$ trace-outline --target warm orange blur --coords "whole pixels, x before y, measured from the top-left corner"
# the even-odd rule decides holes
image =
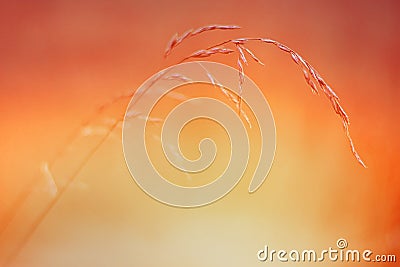
[[[13,260],[13,266],[175,266],[257,266],[256,252],[266,244],[287,250],[334,247],[337,238],[346,237],[350,248],[370,249],[378,253],[398,253],[400,249],[400,169],[398,164],[400,147],[398,119],[400,42],[398,32],[400,4],[395,1],[316,1],[257,1],[250,3],[243,1],[166,1],[162,3],[126,1],[10,1],[0,4],[0,112],[2,119],[0,135],[0,231],[5,227],[17,199],[33,178],[40,177],[40,164],[52,159],[71,133],[93,114],[97,107],[130,90],[134,90],[149,77],[165,67],[174,64],[193,51],[232,37],[269,37],[280,41],[297,51],[313,65],[336,91],[352,122],[350,128],[356,147],[368,166],[364,170],[352,155],[338,118],[323,95],[314,96],[304,81],[301,72],[288,56],[272,46],[249,45],[267,66],[250,65],[245,71],[263,90],[273,112],[277,129],[277,150],[274,163],[266,182],[256,193],[249,195],[246,189],[251,178],[245,177],[233,192],[213,205],[197,209],[178,209],[162,205],[145,195],[131,179],[125,165],[120,142],[120,128],[104,143],[63,194]],[[166,44],[173,33],[213,23],[241,25],[243,30],[205,33],[184,43],[166,60],[162,56]],[[80,140],[68,156],[60,160],[57,174],[62,174],[63,166],[78,163],[92,141]],[[24,235],[16,230],[0,235],[0,265],[10,252],[5,248],[22,240]],[[45,197],[39,201],[35,197],[20,218],[35,217],[46,201]],[[235,66],[235,57],[218,57],[209,58]],[[127,100],[115,104],[121,112],[127,106]],[[111,117],[121,113],[110,111]]]

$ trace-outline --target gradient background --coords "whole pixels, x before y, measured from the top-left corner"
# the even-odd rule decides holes
[[[266,244],[275,249],[323,249],[335,245],[337,238],[346,237],[350,249],[372,249],[375,253],[400,255],[400,190],[398,156],[400,145],[398,115],[400,57],[398,32],[400,5],[395,1],[258,1],[248,3],[241,1],[204,1],[193,3],[185,1],[146,2],[124,1],[2,1],[0,11],[0,112],[2,120],[0,135],[0,230],[0,265],[13,254],[12,266],[257,266],[269,264],[257,262],[256,252]],[[364,170],[353,158],[337,117],[324,97],[313,96],[304,82],[300,71],[290,58],[273,47],[250,46],[267,65],[263,68],[254,64],[245,71],[262,88],[274,114],[277,130],[277,150],[274,164],[265,183],[255,194],[249,195],[246,190],[251,177],[244,177],[239,185],[226,197],[212,205],[197,209],[177,209],[160,204],[143,193],[130,178],[123,158],[119,129],[104,143],[62,195],[29,239],[23,239],[30,225],[54,197],[43,180],[37,179],[39,186],[31,187],[29,182],[40,174],[41,163],[53,158],[75,128],[82,124],[98,107],[123,93],[138,88],[143,81],[163,68],[175,63],[190,52],[229,38],[244,36],[271,37],[288,45],[309,60],[338,93],[352,121],[351,130],[356,146],[369,168]],[[192,39],[178,48],[172,56],[165,61],[162,56],[165,46],[173,33],[182,32],[189,28],[213,23],[242,25],[243,29],[235,32],[213,32]],[[93,143],[93,138],[79,139],[54,168],[54,175],[61,188],[72,169],[78,165]],[[25,189],[36,194],[21,209],[15,210],[15,202]],[[114,117],[126,108],[127,101],[118,102],[104,117]],[[235,66],[234,57],[214,57],[213,59]],[[5,228],[11,214],[18,217]],[[301,264],[282,263],[287,267]]]

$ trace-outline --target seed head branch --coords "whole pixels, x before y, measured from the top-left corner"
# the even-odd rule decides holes
[[[254,53],[245,46],[248,42],[255,41],[274,45],[282,51],[289,54],[294,62],[300,67],[306,82],[310,87],[312,92],[313,93],[318,95],[320,90],[328,98],[334,111],[341,118],[345,133],[349,143],[352,153],[360,164],[364,167],[366,166],[356,150],[352,139],[349,132],[349,128],[350,122],[349,117],[340,103],[339,98],[332,88],[327,83],[313,66],[302,57],[297,52],[285,45],[275,40],[266,38],[240,38],[236,39],[230,39],[219,43],[202,50],[198,50],[182,60],[181,62],[194,58],[208,57],[215,54],[230,54],[236,51],[239,55],[237,61],[239,77],[239,113],[240,115],[242,93],[244,80],[244,71],[243,64],[249,65],[245,55],[245,52],[255,61],[260,64],[264,65],[254,54]],[[229,44],[233,44],[236,50],[232,50],[224,47]],[[180,40],[180,42],[187,37],[178,40]]]
[[[179,36],[177,33],[173,36],[167,45],[166,49],[164,53],[164,57],[167,57],[171,52],[171,51],[185,40],[198,35],[204,32],[206,32],[216,30],[230,30],[239,29],[240,27],[236,25],[209,25],[194,29],[196,30],[191,29]]]

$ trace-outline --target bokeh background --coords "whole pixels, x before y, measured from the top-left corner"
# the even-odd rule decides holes
[[[323,249],[335,246],[337,238],[346,238],[351,249],[370,249],[379,254],[395,254],[400,258],[400,173],[398,152],[400,148],[398,116],[400,59],[398,30],[400,6],[397,1],[165,1],[59,1],[2,1],[0,11],[0,145],[2,149],[0,156],[0,265],[16,266],[256,266],[268,264],[257,262],[256,253],[266,245],[276,249]],[[293,48],[310,61],[337,92],[351,119],[351,132],[357,148],[369,168],[363,169],[351,154],[339,120],[324,97],[312,95],[298,68],[289,57],[273,47],[254,45],[250,46],[265,63],[265,68],[254,64],[245,69],[247,74],[261,87],[272,109],[277,129],[277,149],[274,164],[264,185],[254,194],[248,195],[247,188],[251,177],[244,177],[238,186],[226,197],[212,205],[196,209],[179,209],[160,204],[143,193],[132,180],[125,165],[118,124],[89,160],[85,158],[106,133],[108,128],[126,107],[128,100],[117,101],[91,121],[90,135],[86,132],[69,146],[64,145],[77,128],[79,134],[98,108],[118,96],[135,90],[150,76],[196,50],[229,38],[248,36],[275,38]],[[213,23],[241,25],[242,30],[226,32],[211,32],[190,40],[183,44],[166,60],[162,52],[173,33]],[[215,57],[211,59],[235,66],[235,57]],[[51,170],[56,186],[44,164],[55,158]],[[66,183],[76,169],[81,169],[70,184]],[[301,263],[281,263],[295,267]],[[395,266],[388,263],[372,266]],[[334,263],[325,262],[324,267]]]

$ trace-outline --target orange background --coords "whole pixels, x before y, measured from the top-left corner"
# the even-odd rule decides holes
[[[249,180],[244,179],[234,191],[219,202],[203,208],[186,210],[164,206],[145,195],[130,178],[125,166],[118,135],[104,144],[60,199],[12,261],[13,266],[195,266],[257,266],[256,252],[267,243],[278,249],[315,249],[333,246],[338,238],[346,237],[350,248],[370,249],[377,253],[398,254],[400,250],[400,191],[398,153],[400,149],[398,115],[400,56],[398,31],[400,6],[396,1],[231,1],[171,1],[159,2],[111,1],[8,1],[0,4],[0,112],[2,119],[0,135],[0,222],[3,229],[18,196],[40,172],[41,163],[54,157],[73,130],[93,114],[97,107],[119,95],[138,88],[147,78],[193,51],[232,37],[268,37],[278,40],[294,49],[312,63],[338,94],[352,121],[350,130],[357,148],[369,169],[363,169],[352,156],[339,121],[324,96],[313,96],[303,80],[301,73],[289,57],[273,47],[251,46],[267,66],[250,65],[245,71],[263,90],[273,112],[277,129],[277,151],[273,167],[264,185],[253,196],[246,193]],[[166,44],[173,33],[213,23],[241,25],[243,29],[236,31],[207,33],[184,43],[166,61],[162,55]],[[10,252],[5,248],[24,239],[17,228],[0,236],[2,252],[0,259],[5,260]],[[63,174],[62,166],[79,159],[91,141],[82,140],[70,156],[60,160],[60,170],[53,175]],[[27,209],[33,218],[43,207],[33,201]],[[211,58],[235,66],[234,57]],[[122,110],[126,107],[127,101],[115,104]]]

